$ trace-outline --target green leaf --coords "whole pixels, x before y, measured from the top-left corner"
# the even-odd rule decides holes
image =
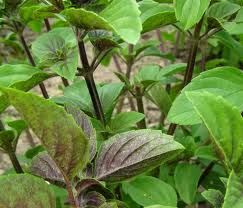
[[[16,151],[16,147],[17,147],[18,140],[21,134],[24,130],[28,128],[28,127],[25,121],[23,120],[14,120],[16,121],[11,121],[6,124],[10,127],[10,128],[16,132],[15,138],[13,142],[12,143],[13,150]]]
[[[159,107],[160,111],[167,115],[172,104],[171,98],[170,97],[167,92],[164,88],[163,84],[161,83],[157,83],[149,87],[149,88],[146,93],[146,97],[152,101],[155,105]]]
[[[218,190],[211,189],[204,191],[202,194],[203,197],[213,205],[213,207],[218,208],[222,208],[222,207],[224,200],[224,195]]]
[[[208,93],[202,93],[188,92],[187,96],[193,105],[196,111],[203,121],[208,129],[211,135],[214,142],[217,146],[220,158],[223,159],[226,165],[229,169],[233,168],[236,173],[242,172],[243,162],[243,146],[242,142],[243,136],[243,120],[240,111],[220,96],[216,96],[212,94]]]
[[[124,40],[129,43],[133,44],[137,43],[140,37],[140,33],[142,29],[142,25],[140,19],[140,12],[138,8],[138,5],[135,0],[114,0],[110,2],[106,8],[98,14],[94,12],[85,10],[81,8],[77,9],[73,8],[67,9],[62,12],[66,18],[71,24],[76,26],[87,30],[102,29],[115,32],[118,35]]]
[[[212,5],[209,9],[208,12],[208,16],[220,20],[218,21],[222,21],[225,18],[237,12],[241,7],[237,4],[232,3],[227,1],[220,1],[222,2],[217,2]]]
[[[123,185],[123,189],[125,193],[129,194],[134,201],[142,206],[151,206],[157,204],[161,205],[168,206],[176,207],[177,203],[177,196],[175,191],[172,186],[156,178],[149,176],[140,176],[130,182],[124,182]]]
[[[185,202],[190,205],[194,203],[195,201],[196,194],[199,180],[202,172],[199,166],[193,164],[183,163],[182,164],[178,164],[176,167],[174,175],[175,185],[177,190],[179,194],[181,199]]]
[[[196,149],[195,152],[194,156],[199,157],[197,158],[205,159],[213,161],[218,160],[218,158],[217,158],[212,146],[210,145],[208,146],[201,146]]]
[[[28,91],[29,90],[46,79],[50,78],[52,75],[46,73],[35,67],[29,65],[23,64],[9,65],[11,64],[7,64],[0,66],[0,86],[16,88],[24,91]]]
[[[184,28],[184,30],[187,30],[194,26],[194,25],[200,21],[203,16],[209,5],[211,0],[174,0],[175,10],[177,20],[180,21],[180,22]]]
[[[141,19],[143,26],[143,33],[156,29],[169,24],[175,23],[176,21],[175,13],[173,8],[167,4],[160,4],[152,0],[144,0],[139,3],[139,8],[141,12]]]
[[[79,28],[81,28],[87,30],[92,30],[101,29],[111,31],[113,31],[113,29],[109,22],[94,12],[85,10],[86,9],[80,8],[71,8],[64,10],[62,13],[68,21],[69,22],[73,25]]]
[[[237,107],[239,110],[243,111],[243,72],[236,68],[230,67],[222,67],[216,68],[202,73],[197,77],[193,79],[191,83],[184,88],[181,93],[176,99],[173,103],[168,115],[168,118],[171,122],[183,125],[192,125],[197,124],[202,122],[199,115],[196,112],[192,104],[188,99],[185,94],[187,92],[204,92],[206,91],[212,93],[216,96],[219,95],[223,97],[233,105]]]
[[[214,37],[220,41],[223,45],[230,49],[236,54],[238,55],[241,60],[243,60],[242,57],[242,53],[243,47],[240,42],[239,42],[233,37],[228,33],[224,31],[220,31],[222,32],[218,32]]]
[[[229,22],[228,22],[224,24],[223,27],[229,34],[234,35],[239,35],[243,34],[243,28],[242,30],[243,24],[243,23]]]
[[[33,94],[22,92],[21,91],[8,88],[0,88],[8,97],[9,101],[24,118],[28,124],[39,138],[51,157],[64,174],[71,178],[74,177],[77,172],[84,168],[88,159],[88,142],[81,129],[77,125],[71,115],[65,112],[65,110],[49,100],[46,100]]]
[[[86,83],[84,80],[79,80],[73,84],[68,87],[64,89],[64,97],[56,101],[61,104],[67,103],[71,103],[81,108],[83,111],[88,112],[94,115],[95,115],[92,102],[90,96]],[[119,96],[125,84],[121,83],[109,83],[111,84],[106,84],[102,86],[98,85],[96,86],[100,97],[101,102],[106,118],[109,118],[106,120],[109,120],[112,112]],[[82,92],[82,94],[79,93]]]
[[[243,192],[242,193],[243,189],[242,176],[238,177],[234,172],[235,171],[232,171],[228,180],[227,184],[226,195],[225,193],[224,203],[222,207],[223,208],[241,208],[243,205],[243,200],[242,196]]]
[[[168,76],[175,75],[177,73],[185,71],[187,64],[185,63],[178,63],[176,64],[171,64],[163,67],[161,72],[161,76]]]
[[[37,177],[32,176],[28,174],[21,174],[15,175],[0,176],[0,180],[0,207],[17,208],[17,207],[32,208],[55,208],[56,206],[55,196],[50,187],[45,181]]]
[[[100,51],[104,51],[109,50],[116,47],[119,47],[119,45],[116,41],[114,37],[108,31],[102,30],[93,30],[95,31],[90,31],[88,34],[90,42]]]
[[[238,23],[243,23],[243,8],[241,8],[238,12],[235,19],[233,20]]]
[[[25,6],[21,7],[19,13],[20,17],[25,24],[27,24],[32,21],[37,19],[42,20],[45,18],[50,17],[55,17],[54,13],[58,12],[58,11],[54,6],[50,5],[40,4],[36,4],[38,5],[29,6]]]
[[[40,36],[36,39],[32,45],[32,49],[34,54],[39,60],[40,64],[46,67],[50,67],[51,70],[61,76],[72,81],[75,77],[75,74],[77,70],[78,62],[78,51],[77,47],[76,38],[72,29],[70,28],[56,28],[47,33]]]
[[[140,18],[140,12],[138,8],[138,5],[135,0],[113,0],[100,14],[100,16],[107,20],[112,27],[113,27],[114,32],[118,34],[121,38],[127,42],[132,44],[136,44],[138,41],[140,37],[140,33],[142,30],[142,26]]]
[[[144,208],[177,208],[175,207],[168,206],[160,205],[153,205],[151,206],[147,206]]]
[[[108,181],[120,181],[134,176],[158,166],[162,163],[167,161],[174,157],[183,151],[183,146],[176,142],[169,136],[161,133],[161,131],[152,130],[146,129],[148,130],[143,130],[131,131],[115,135],[103,143],[100,149],[97,157],[95,171],[95,175],[99,180]]]
[[[179,63],[181,64],[173,64],[162,68],[158,65],[144,65],[134,77],[134,82],[136,83],[140,83],[144,85],[144,87],[148,87],[151,84],[159,81],[163,83],[166,83],[167,77],[175,74],[179,72],[184,71],[186,66],[184,63]]]
[[[118,207],[116,202],[107,202],[98,207],[101,208],[120,208]]]
[[[109,126],[112,131],[118,133],[125,130],[135,126],[137,123],[138,122],[145,118],[144,114],[143,114],[136,112],[123,112],[118,114],[112,119],[111,120]]]

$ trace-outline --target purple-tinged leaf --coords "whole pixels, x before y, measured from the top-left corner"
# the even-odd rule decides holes
[[[88,178],[80,181],[76,186],[77,195],[80,196],[88,191],[95,191],[100,193],[107,199],[113,199],[114,197],[114,195],[98,181],[94,179]]]
[[[89,160],[92,161],[95,156],[97,150],[96,137],[96,132],[88,116],[77,107],[73,105],[69,104],[65,104],[65,108],[68,113],[72,115],[77,124],[83,131],[87,138],[88,138],[89,142],[90,149],[89,150]]]
[[[159,165],[164,162],[169,160],[179,154],[184,149],[182,145],[174,141],[172,137],[161,133],[161,131],[152,130],[146,129],[148,130],[143,130],[131,131],[115,135],[105,142],[101,147],[96,161],[95,174],[96,178],[99,180],[112,182],[124,180],[149,170]]]
[[[4,92],[10,102],[23,117],[31,128],[41,141],[48,153],[55,162],[61,171],[67,178],[72,179],[77,175],[77,173],[84,169],[88,161],[88,141],[85,136],[81,128],[79,128],[72,116],[67,113],[63,108],[57,105],[53,102],[45,99],[33,94],[20,91],[15,89],[7,88],[0,88],[0,90]]]
[[[98,207],[105,203],[106,201],[105,197],[101,194],[95,191],[90,191],[92,192],[87,192],[81,195],[79,199],[80,202],[79,207],[82,208],[93,207],[95,207],[93,208]]]
[[[33,158],[32,163],[30,169],[32,174],[39,176],[46,180],[51,182],[52,183],[64,184],[65,185],[64,179],[60,170],[52,159],[48,154],[47,152],[42,152]]]

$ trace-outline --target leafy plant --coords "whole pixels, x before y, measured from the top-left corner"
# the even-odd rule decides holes
[[[243,206],[242,194],[243,134],[243,84],[242,60],[243,45],[242,33],[243,15],[242,2],[235,0],[91,0],[0,0],[0,46],[1,50],[0,69],[0,150],[8,155],[13,167],[0,176],[0,207],[7,208],[25,207],[68,208],[177,208],[194,207],[239,208]],[[106,67],[110,65],[117,79],[113,82],[97,82],[94,75],[100,66]],[[22,155],[18,153],[18,143],[23,137],[24,131],[33,146]],[[48,84],[53,83],[53,78],[60,79],[59,93],[53,96]],[[12,118],[7,117],[9,110],[17,115]],[[39,139],[37,143],[33,142],[33,134]],[[36,87],[40,88],[41,96]]]

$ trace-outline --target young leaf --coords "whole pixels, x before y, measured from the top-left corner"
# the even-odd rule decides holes
[[[89,141],[90,150],[89,151],[89,160],[92,161],[95,156],[97,148],[96,136],[96,132],[90,120],[86,114],[84,113],[78,108],[72,105],[68,104],[66,104],[65,107],[66,111],[73,116],[73,117],[77,124],[83,131],[86,137]]]
[[[228,180],[227,184],[226,195],[225,193],[224,203],[222,207],[223,208],[241,208],[243,205],[242,191],[243,189],[242,176],[239,176],[239,177],[232,171]]]
[[[230,67],[219,67],[202,73],[197,77],[193,79],[191,83],[184,88],[181,93],[176,99],[173,103],[168,115],[168,118],[171,122],[183,125],[192,125],[197,124],[202,122],[199,115],[196,112],[192,104],[188,99],[185,94],[185,92],[193,91],[198,92],[202,92],[206,91],[212,93],[216,96],[219,95],[224,97],[228,101],[232,104],[237,107],[243,112],[243,72],[236,68]]]
[[[181,163],[183,164],[178,164],[176,167],[174,175],[175,185],[177,190],[179,194],[181,199],[185,202],[190,205],[194,203],[198,185],[198,182],[202,172],[200,168],[196,165],[185,163]]]
[[[74,79],[78,64],[78,51],[76,42],[76,38],[72,29],[70,28],[56,28],[47,33],[40,36],[36,39],[32,45],[32,49],[34,54],[39,60],[41,65],[48,67],[59,75],[63,77],[72,81]]]
[[[169,160],[177,155],[183,151],[183,146],[176,142],[169,136],[161,133],[161,131],[152,130],[143,130],[131,131],[115,135],[105,142],[101,147],[98,154],[96,162],[95,171],[96,178],[100,180],[107,181],[118,181],[126,179],[134,176],[151,169],[159,165],[164,162]]]
[[[187,30],[194,26],[195,24],[199,22],[209,5],[211,0],[174,0],[175,10],[177,20],[180,21],[180,22],[184,28],[184,30]]]
[[[124,182],[123,185],[123,191],[130,195],[133,200],[137,203],[143,206],[149,206],[157,204],[166,206],[170,206],[175,207],[177,204],[177,196],[175,191],[172,186],[156,178],[149,176],[140,176],[130,182]]]
[[[217,146],[221,157],[224,161],[229,169],[233,169],[236,173],[242,172],[243,156],[243,146],[242,142],[243,136],[243,120],[240,111],[234,107],[229,103],[221,97],[208,93],[202,93],[188,92],[187,96],[193,105],[196,111],[203,121],[208,129],[211,135],[214,142]]]
[[[83,111],[88,112],[94,115],[94,111],[92,103],[86,83],[82,80],[76,82],[68,87],[64,89],[64,97],[60,99],[62,100],[57,100],[57,102],[63,104],[67,103],[71,103],[77,106],[83,110]],[[106,84],[102,86],[98,85],[97,84],[97,89],[99,94],[102,106],[104,110],[105,115],[108,119],[106,120],[109,120],[112,112],[116,103],[117,99],[121,92],[125,84],[121,83],[109,83],[111,84]],[[82,92],[82,94],[80,94],[80,89]]]
[[[112,119],[111,119],[109,127],[110,127],[113,132],[117,132],[117,134],[120,130],[120,132],[132,127],[134,127],[140,120],[144,119],[144,115],[140,113],[136,112],[123,112],[118,114]]]
[[[202,194],[203,197],[213,205],[213,207],[217,208],[221,208],[223,204],[224,200],[224,195],[218,190],[211,189],[204,191]]]
[[[88,158],[88,142],[81,129],[77,125],[71,115],[65,112],[65,110],[54,103],[53,102],[37,96],[33,94],[23,92],[18,90],[7,88],[0,88],[8,97],[9,101],[24,118],[28,124],[39,138],[52,158],[60,169],[65,174],[70,178],[74,177],[77,172],[84,168],[87,162]]]
[[[17,208],[17,207],[32,208],[55,208],[56,206],[55,196],[50,187],[45,181],[37,177],[32,176],[28,174],[20,174],[16,175],[14,174],[12,175],[0,176],[0,207]]]
[[[73,8],[67,9],[62,12],[66,18],[71,24],[76,26],[87,30],[102,29],[115,32],[118,35],[124,40],[129,43],[133,44],[137,43],[140,37],[140,33],[142,29],[142,27],[139,15],[140,15],[140,11],[138,9],[138,5],[135,0],[114,0],[110,2],[106,8],[98,14],[94,12],[85,10],[81,8],[77,9]]]
[[[167,4],[160,4],[152,0],[144,0],[140,2],[139,7],[139,8],[141,12],[141,19],[143,26],[143,33],[156,29],[169,24],[175,23],[176,21],[175,13],[172,7]]]
[[[12,147],[14,151],[16,151],[16,147],[17,147],[18,140],[21,134],[24,130],[28,128],[28,127],[25,121],[23,120],[13,120],[15,121],[11,121],[6,124],[10,127],[10,128],[16,132],[15,134],[15,138],[12,143]]]

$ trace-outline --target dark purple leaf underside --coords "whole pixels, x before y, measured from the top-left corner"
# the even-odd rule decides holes
[[[134,176],[143,172],[151,169],[170,159],[178,154],[184,150],[183,146],[173,140],[173,138],[167,135],[162,134],[161,131],[151,130],[142,130],[132,131],[120,134],[114,136],[104,143],[100,150],[96,161],[95,174],[96,178],[100,180],[113,182],[123,180]]]

